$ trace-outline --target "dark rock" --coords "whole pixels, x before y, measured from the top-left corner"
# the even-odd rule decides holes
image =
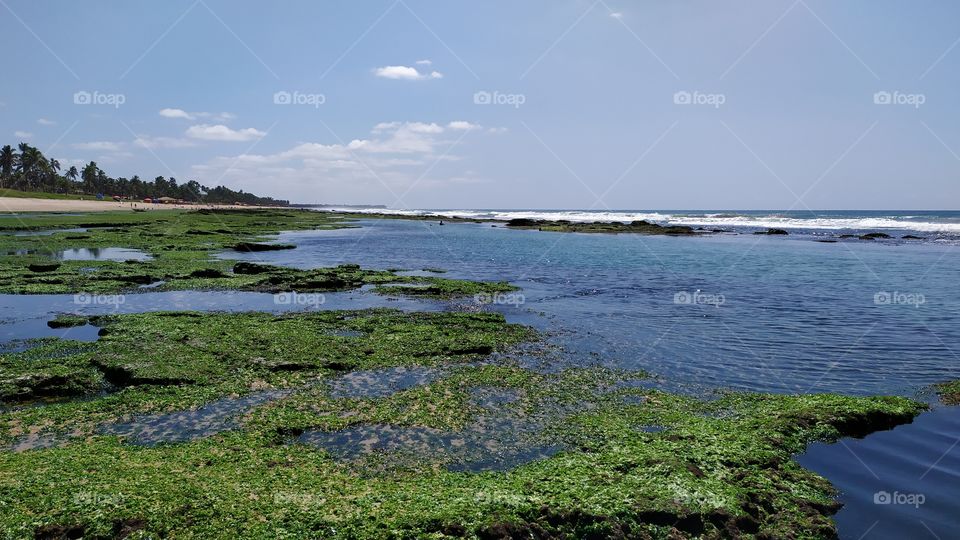
[[[774,228],[770,228],[765,231],[755,231],[754,234],[761,235],[789,235],[788,231],[782,229]]]
[[[85,393],[95,383],[92,377],[92,373],[88,370],[64,374],[35,373],[0,379],[0,387],[2,391],[0,395],[0,401],[14,401],[27,400],[42,397],[59,397],[80,395]]]
[[[253,263],[245,262],[240,262],[234,265],[233,270],[234,274],[251,275],[267,273],[276,270],[275,267]]]
[[[282,250],[295,249],[297,246],[290,244],[269,244],[249,242],[240,242],[233,246],[234,251],[247,252],[258,252]]]
[[[506,225],[509,227],[530,227],[537,226],[540,222],[537,220],[525,218],[516,218],[508,221]]]
[[[909,235],[909,234],[901,237],[902,239],[909,240],[923,240],[926,238],[918,236],[914,235]]]
[[[185,378],[169,377],[158,377],[142,376],[136,375],[132,367],[123,365],[110,365],[98,360],[94,360],[92,365],[102,372],[104,377],[111,385],[120,387],[142,385],[169,386],[192,383],[193,381]]]
[[[886,239],[892,238],[889,234],[879,232],[875,232],[873,233],[864,234],[859,236],[859,239],[863,240]]]
[[[51,272],[57,270],[61,265],[58,263],[35,263],[28,265],[28,269],[33,272]]]
[[[85,536],[85,527],[78,525],[70,525],[51,524],[40,526],[34,530],[34,540],[67,540],[80,539]]]
[[[215,269],[202,269],[191,272],[190,277],[199,278],[219,278],[228,277],[224,273],[219,270]]]
[[[122,539],[127,538],[137,532],[146,528],[146,521],[141,518],[125,518],[127,519],[118,520],[113,523],[113,538],[118,539]]]
[[[474,354],[482,354],[484,355],[493,353],[494,348],[489,345],[473,345],[471,346],[463,346],[454,349],[452,348],[447,350],[451,354],[459,355]]]
[[[148,275],[125,275],[115,277],[116,280],[127,283],[139,284],[143,285],[150,284],[156,281],[152,276]]]

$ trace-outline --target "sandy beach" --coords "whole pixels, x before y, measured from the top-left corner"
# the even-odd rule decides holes
[[[135,208],[151,210],[168,209],[223,208],[256,208],[249,206],[225,205],[154,204],[127,201],[121,202],[111,201],[54,199],[44,199],[0,197],[0,213],[9,212],[96,212],[119,211],[131,211]]]

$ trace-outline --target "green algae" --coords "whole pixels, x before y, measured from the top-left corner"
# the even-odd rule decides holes
[[[834,489],[823,479],[790,459],[808,443],[861,435],[909,421],[925,407],[906,398],[722,393],[707,401],[628,384],[645,374],[589,368],[543,373],[526,370],[510,359],[511,347],[536,336],[528,329],[507,323],[500,314],[472,313],[406,314],[388,310],[287,314],[161,313],[97,317],[92,320],[105,331],[100,341],[63,353],[78,344],[56,339],[24,352],[0,356],[1,373],[31,374],[51,368],[43,359],[55,357],[58,365],[108,379],[111,367],[129,375],[113,391],[36,407],[17,407],[0,412],[1,439],[10,442],[27,434],[62,433],[70,437],[52,448],[0,453],[0,534],[15,538],[73,531],[87,538],[113,538],[121,532],[147,537],[322,537],[345,538],[420,537],[692,537],[815,538],[833,535]],[[521,427],[535,426],[529,444],[551,443],[561,451],[502,471],[476,473],[454,470],[444,452],[382,453],[345,460],[327,448],[296,442],[307,429],[328,432],[373,425],[406,426],[435,433],[468,433],[484,415],[517,419]],[[249,394],[266,388],[295,390],[245,412],[240,428],[180,443],[138,447],[97,431],[94,426],[142,414],[194,408],[224,396]],[[329,382],[350,373],[394,366],[418,366],[443,370],[439,376],[419,385],[376,397],[331,394]],[[475,400],[477,391],[509,392],[512,399],[485,405]]]
[[[941,402],[948,405],[960,405],[960,380],[956,380],[952,381],[935,384],[934,388]]]
[[[29,294],[50,294],[77,293],[98,294],[138,292],[147,285],[153,291],[176,290],[234,290],[264,292],[333,292],[386,283],[422,285],[418,288],[374,289],[378,292],[433,298],[444,298],[516,290],[504,283],[487,283],[418,276],[399,276],[393,272],[364,269],[350,263],[335,267],[303,270],[213,258],[224,250],[251,253],[280,249],[296,249],[295,245],[266,242],[282,230],[331,229],[351,226],[337,215],[301,210],[201,210],[197,211],[158,211],[146,213],[110,213],[93,216],[32,215],[0,217],[0,232],[33,231],[86,228],[86,233],[63,232],[39,236],[0,235],[0,259],[0,293]],[[92,249],[118,247],[140,250],[150,255],[152,259],[142,261],[74,260],[51,262],[51,257],[63,250],[82,248]]]

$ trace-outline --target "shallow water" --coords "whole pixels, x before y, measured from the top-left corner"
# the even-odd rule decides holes
[[[109,248],[76,248],[64,250],[55,254],[54,257],[60,260],[71,261],[103,260],[112,261],[124,261],[129,260],[144,261],[152,259],[149,254],[140,250],[125,248],[107,247]]]
[[[363,424],[332,432],[313,430],[304,432],[297,440],[301,443],[322,447],[338,458],[352,460],[379,453],[388,453],[413,457],[426,455],[444,462],[449,470],[468,472],[503,471],[555,454],[565,448],[559,442],[548,439],[543,432],[548,423],[557,421],[573,411],[576,407],[563,407],[547,404],[531,414],[507,406],[520,398],[517,392],[502,389],[480,387],[471,390],[471,401],[486,411],[476,417],[460,431],[448,431],[418,426],[401,426]]]
[[[126,443],[145,446],[186,442],[239,428],[241,417],[258,406],[291,395],[295,390],[284,389],[255,392],[242,397],[226,397],[213,401],[193,410],[141,415],[134,416],[124,421],[102,424],[95,429],[96,434],[118,436]],[[67,444],[78,435],[48,433],[24,435],[12,443],[10,449],[15,452],[57,447]]]
[[[370,370],[353,371],[332,379],[329,383],[331,397],[338,398],[372,398],[389,396],[403,390],[417,386],[428,384],[442,377],[445,373],[443,369],[415,366],[409,367],[398,367]]]
[[[97,434],[121,436],[127,443],[149,446],[160,444],[184,442],[238,428],[240,417],[257,406],[290,395],[293,390],[271,390],[258,392],[240,398],[224,398],[207,404],[195,410],[139,416],[130,419],[129,421],[103,425],[98,428]]]
[[[863,439],[846,439],[833,445],[815,444],[796,460],[802,465],[828,478],[841,492],[839,499],[845,506],[835,518],[842,538],[956,538],[960,529],[960,502],[958,498],[960,482],[960,437],[960,407],[940,407],[917,418],[912,424],[900,426],[892,430],[873,434]]]
[[[682,382],[773,392],[839,392],[851,394],[910,394],[925,385],[960,375],[956,352],[960,347],[960,290],[952,285],[960,280],[960,252],[937,244],[894,245],[868,242],[828,244],[790,238],[745,235],[692,238],[628,235],[572,234],[509,230],[484,224],[446,224],[384,220],[362,220],[363,228],[286,233],[279,240],[299,244],[298,250],[256,254],[263,262],[308,268],[352,262],[374,268],[448,268],[444,277],[509,281],[522,287],[522,293],[491,306],[513,320],[557,332],[556,343],[568,348],[568,360],[579,365],[586,361],[612,366],[646,370]],[[232,259],[253,259],[247,255],[231,254]]]
[[[11,233],[15,236],[21,237],[40,236],[48,236],[60,233],[83,233],[89,230],[85,228],[68,228],[66,229],[53,229],[33,231],[22,231]]]
[[[148,292],[114,295],[105,294],[101,295],[82,294],[78,295],[18,295],[0,294],[0,345],[11,341],[42,337],[56,337],[91,341],[90,327],[50,329],[46,323],[60,313],[91,315],[187,310],[202,311],[263,311],[281,313],[316,309],[333,310],[346,310],[385,307],[407,311],[437,311],[449,309],[447,305],[437,302],[386,297],[371,292],[366,288],[362,290],[323,294],[323,303],[299,304],[286,297],[265,293],[226,291],[188,291]]]

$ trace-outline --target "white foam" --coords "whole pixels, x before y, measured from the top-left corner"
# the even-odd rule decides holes
[[[330,210],[360,213],[385,213],[412,216],[434,215],[444,217],[508,220],[522,218],[528,219],[565,220],[573,222],[627,222],[643,220],[669,225],[701,226],[711,228],[738,227],[819,230],[859,230],[892,229],[934,233],[951,233],[960,234],[960,223],[909,220],[904,218],[920,219],[916,216],[795,218],[774,215],[758,216],[739,215],[731,213],[687,214],[680,215],[656,212],[590,211],[484,210],[428,210],[365,208],[324,208]]]

